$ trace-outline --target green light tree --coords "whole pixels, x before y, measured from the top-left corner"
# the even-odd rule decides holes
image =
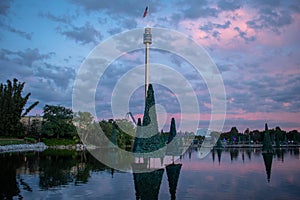
[[[172,117],[171,122],[170,128],[169,135],[167,143],[170,143],[176,135],[177,131],[176,133],[176,128],[175,119],[173,118]]]
[[[268,153],[272,153],[273,151],[273,149],[271,141],[269,132],[268,127],[267,123],[266,125],[265,123],[265,130],[263,142],[263,152]]]

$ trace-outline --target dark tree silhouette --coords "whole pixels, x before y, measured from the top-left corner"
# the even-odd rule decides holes
[[[164,147],[165,145],[164,137],[158,132],[158,125],[156,112],[155,105],[155,99],[154,92],[153,88],[151,84],[149,84],[145,105],[143,120],[142,125],[140,127],[138,123],[138,128],[136,132],[136,139],[135,137],[133,152],[144,153],[152,152],[160,149]]]
[[[20,121],[22,117],[28,114],[39,102],[37,101],[32,104],[27,108],[25,109],[26,104],[30,97],[31,93],[26,94],[28,95],[22,96],[22,93],[26,82],[20,83],[17,79],[13,79],[13,83],[8,79],[6,84],[0,84],[0,134],[6,136],[12,135],[15,136],[20,135],[24,133],[24,129]]]
[[[273,151],[273,149],[271,141],[269,132],[268,127],[267,123],[266,125],[265,123],[265,130],[263,144],[263,152],[270,153],[274,152]]]
[[[172,117],[171,122],[170,128],[169,135],[167,143],[170,143],[176,135],[176,128],[175,119],[173,118]]]
[[[158,126],[156,113],[155,104],[154,90],[153,89],[152,84],[149,84],[149,85],[147,93],[145,108],[144,112],[143,121],[143,126],[147,126],[149,131],[152,133],[158,133]]]
[[[76,134],[76,129],[72,122],[73,117],[73,113],[71,109],[58,105],[58,106],[49,105],[45,105],[44,108],[44,119],[45,121],[43,125],[41,130],[42,134],[46,135],[49,137],[53,137],[53,136],[58,138],[63,137],[70,137]]]

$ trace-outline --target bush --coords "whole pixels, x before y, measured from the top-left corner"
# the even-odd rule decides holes
[[[64,146],[71,145],[75,145],[77,142],[75,140],[69,139],[55,139],[57,138],[47,139],[44,138],[40,140],[46,144],[44,145],[51,146],[58,146],[62,145]]]
[[[24,140],[25,142],[34,143],[36,142],[35,138],[28,137],[24,137]]]
[[[25,142],[18,140],[0,140],[0,146],[11,145],[19,144],[23,144]]]

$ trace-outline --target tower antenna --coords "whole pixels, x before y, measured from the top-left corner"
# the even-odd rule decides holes
[[[145,102],[146,100],[147,94],[149,83],[149,58],[150,44],[152,44],[152,38],[151,29],[152,28],[148,27],[148,19],[147,22],[147,27],[146,25],[144,35],[143,42],[145,45]],[[149,11],[149,5],[148,5],[145,10],[143,16],[145,18]]]

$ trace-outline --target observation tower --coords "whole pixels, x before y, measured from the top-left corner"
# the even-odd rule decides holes
[[[144,45],[145,43],[145,99],[146,101],[147,94],[149,83],[149,58],[150,44],[152,44],[152,38],[151,29],[150,27],[146,27],[145,30],[143,40]]]

